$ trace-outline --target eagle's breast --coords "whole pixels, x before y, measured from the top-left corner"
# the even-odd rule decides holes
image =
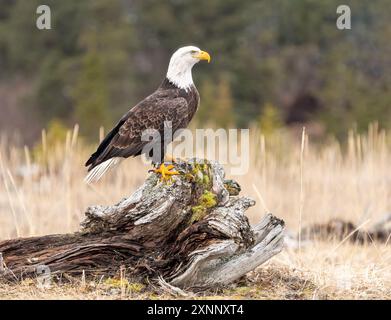
[[[166,78],[158,89],[163,90],[167,93],[167,98],[169,99],[184,98],[187,103],[187,116],[184,122],[177,126],[180,128],[186,128],[187,126],[194,116],[198,108],[200,101],[200,96],[198,90],[193,83],[189,88],[185,89],[177,87],[176,85],[172,83]]]

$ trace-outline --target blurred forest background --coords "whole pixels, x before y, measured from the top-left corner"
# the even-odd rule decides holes
[[[351,222],[361,233],[380,224],[386,228],[384,217],[390,217],[391,208],[391,0],[45,0],[0,0],[0,241],[10,238],[79,231],[87,207],[94,205],[111,205],[137,189],[145,180],[151,166],[139,158],[129,159],[94,186],[81,183],[87,172],[83,164],[102,135],[101,125],[107,130],[131,107],[158,87],[165,75],[171,54],[180,46],[194,44],[211,53],[212,62],[198,64],[192,74],[201,96],[201,106],[191,124],[193,128],[220,127],[250,128],[249,171],[242,175],[231,175],[228,170],[235,164],[225,164],[227,177],[235,179],[243,189],[241,194],[257,201],[246,213],[251,223],[257,223],[265,213],[270,212],[283,219],[292,238],[303,228],[319,224],[340,231],[340,221]],[[291,244],[269,265],[254,272],[254,281],[241,282],[236,291],[222,291],[224,297],[261,299],[391,299],[391,240],[384,244],[373,241],[363,244],[353,240],[356,233],[351,231],[341,242],[330,233],[330,241],[303,242],[297,249]],[[55,285],[49,290],[42,290],[26,280],[20,286],[0,284],[0,298],[54,299],[75,298],[80,299],[157,298],[156,292],[142,289],[139,294],[123,285],[121,270],[121,290],[102,286],[107,281],[88,282],[71,274],[72,285]],[[338,30],[336,9],[341,4],[350,5],[352,17],[351,30]],[[50,5],[52,30],[37,30],[37,6]],[[310,136],[300,132],[304,124]]]
[[[201,105],[196,120],[203,127],[207,121],[219,127],[248,127],[254,123],[269,131],[276,127],[305,125],[320,137],[332,135],[343,140],[349,128],[355,128],[358,132],[366,130],[370,122],[378,121],[381,128],[391,127],[391,16],[389,0],[355,1],[327,0],[200,0],[194,1],[174,0],[168,1],[146,0],[45,0],[0,0],[0,130],[10,136],[17,135],[21,144],[34,144],[43,128],[60,133],[76,123],[80,124],[82,135],[96,142],[99,126],[110,127],[125,111],[154,90],[164,77],[170,56],[175,49],[183,45],[194,44],[209,52],[213,58],[210,65],[198,65],[193,77],[201,95]],[[336,26],[336,8],[341,4],[348,4],[352,11],[352,30],[338,30]],[[39,4],[49,4],[52,14],[52,30],[38,30],[35,25],[37,17],[36,10]]]

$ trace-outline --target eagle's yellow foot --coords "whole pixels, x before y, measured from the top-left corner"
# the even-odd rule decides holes
[[[162,174],[161,175],[161,180],[163,181],[167,181],[171,179],[173,175],[177,175],[181,174],[179,172],[175,170],[170,170],[174,168],[174,165],[171,164],[167,166],[166,167],[164,163],[162,163],[158,169],[154,169],[153,172]]]

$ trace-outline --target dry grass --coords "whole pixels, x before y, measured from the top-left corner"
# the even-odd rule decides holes
[[[247,213],[252,223],[257,222],[264,213],[269,210],[286,221],[288,230],[295,234],[303,226],[337,217],[351,221],[366,228],[386,213],[391,211],[391,137],[373,125],[365,136],[350,133],[346,147],[331,139],[321,146],[311,143],[311,137],[279,132],[265,138],[256,128],[251,129],[251,147],[250,172],[243,176],[234,177],[242,186],[242,193],[257,199],[257,205]],[[92,149],[85,147],[77,137],[77,130],[68,133],[64,142],[55,146],[44,141],[39,153],[38,173],[26,175],[22,174],[23,169],[32,172],[37,168],[30,150],[14,148],[3,139],[0,145],[0,240],[14,237],[69,232],[77,230],[86,207],[93,204],[112,204],[134,191],[145,179],[149,167],[139,159],[129,159],[95,186],[89,187],[83,183],[85,172],[83,164]],[[364,246],[330,242],[322,243],[302,244],[300,250],[287,249],[263,267],[252,274],[247,282],[238,287],[218,293],[220,298],[281,298],[286,299],[339,298],[391,298],[391,251],[389,246],[372,243]],[[117,289],[98,282],[84,284],[76,279],[73,284],[52,286],[52,288],[43,290],[36,287],[35,283],[27,282],[17,286],[0,285],[0,298],[40,298],[110,299],[117,298],[147,298],[170,297],[151,292]],[[216,298],[213,292],[206,295]]]

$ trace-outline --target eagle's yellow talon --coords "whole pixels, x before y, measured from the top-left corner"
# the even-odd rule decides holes
[[[179,175],[179,172],[175,170],[170,170],[174,168],[174,165],[171,165],[165,166],[163,162],[158,169],[152,170],[156,173],[160,173],[161,175],[161,180],[163,181],[167,181],[171,179],[173,175]]]
[[[167,174],[165,175],[178,175],[181,173],[177,172],[179,171],[173,170],[165,173]]]

